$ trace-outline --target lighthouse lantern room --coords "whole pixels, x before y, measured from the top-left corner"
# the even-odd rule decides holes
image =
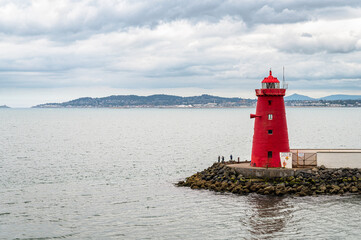
[[[280,83],[278,79],[272,76],[272,71],[270,70],[269,76],[262,81],[262,88],[255,90],[258,98],[256,110],[256,114],[251,114],[250,118],[255,118],[251,162],[251,166],[256,167],[281,167],[280,156],[280,152],[290,152],[289,145],[284,99],[286,89],[280,87]]]

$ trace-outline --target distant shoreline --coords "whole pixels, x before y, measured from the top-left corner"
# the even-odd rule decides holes
[[[257,106],[247,106],[227,107],[186,107],[166,106],[157,106],[139,107],[135,106],[129,107],[82,107],[79,106],[75,107],[30,107],[26,109],[239,109],[250,108],[254,108]],[[360,108],[361,106],[284,106],[287,108]]]
[[[130,95],[115,95],[106,97],[98,98],[85,97],[61,103],[48,103],[32,106],[35,108],[239,108],[256,107],[257,99],[248,99],[236,97],[231,98],[214,96],[205,94],[198,96],[185,97],[170,95],[159,94],[157,95],[144,96]],[[291,107],[361,107],[361,99],[351,99],[347,100],[343,99],[337,100],[324,100],[320,99],[306,100],[293,100],[286,97],[285,102],[286,106]]]

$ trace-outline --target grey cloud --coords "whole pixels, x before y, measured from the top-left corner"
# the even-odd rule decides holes
[[[324,91],[330,91],[339,92],[347,90],[360,90],[361,86],[361,77],[354,79],[315,79],[309,80],[311,79],[304,79],[306,80],[301,79],[297,81],[292,82],[291,85],[293,89],[299,89],[310,90],[321,89]]]
[[[302,33],[301,36],[302,37],[312,38],[312,34],[306,33]]]
[[[58,7],[57,1],[49,1],[50,5],[33,7],[34,1],[24,5],[11,1],[0,3],[0,38],[0,88],[14,87],[19,88],[102,86],[117,88],[177,88],[185,87],[241,89],[258,86],[270,67],[279,72],[286,64],[289,82],[296,84],[307,78],[309,85],[304,87],[322,88],[336,77],[345,80],[335,83],[339,87],[346,83],[361,91],[359,81],[361,75],[360,58],[360,31],[358,26],[344,26],[342,20],[337,27],[327,28],[329,23],[322,19],[329,13],[340,7],[344,13],[348,11],[357,11],[351,7],[359,5],[356,1],[348,1],[347,4],[329,0],[327,4],[311,1],[179,1],[63,1],[66,3]],[[1,12],[7,5],[11,5],[8,11]],[[320,84],[313,81],[321,78]],[[357,79],[349,83],[348,79]]]
[[[306,38],[303,34],[301,38],[295,38],[291,37],[282,42],[275,44],[280,51],[291,53],[312,54],[323,53],[336,54],[341,53],[339,54],[350,53],[355,51],[359,51],[361,50],[358,44],[358,38],[341,38],[336,37],[332,38],[333,37],[327,38],[318,38],[306,36]]]
[[[124,31],[130,27],[153,27],[161,23],[183,19],[196,23],[201,21],[212,22],[217,22],[228,16],[244,23],[249,26],[260,24],[270,24],[293,23],[313,19],[315,10],[347,6],[352,7],[361,5],[359,1],[349,1],[345,2],[335,1],[282,1],[266,0],[260,1],[246,0],[242,1],[220,0],[206,1],[178,0],[170,1],[166,0],[154,1],[145,0],[137,1],[73,1],[67,0],[64,5],[57,1],[49,1],[47,6],[42,7],[35,1],[24,3],[20,1],[5,1],[1,3],[0,9],[10,14],[0,14],[0,31],[5,34],[22,35],[40,35],[49,37],[53,40],[60,40],[65,41],[86,38],[94,33],[118,31]]]
[[[292,23],[299,22],[308,20],[310,18],[307,13],[295,10],[291,10],[287,8],[283,9],[279,11],[267,5],[264,5],[264,6],[254,12],[248,13],[250,14],[245,14],[244,17],[249,24],[258,24],[256,23],[265,24],[271,24]]]

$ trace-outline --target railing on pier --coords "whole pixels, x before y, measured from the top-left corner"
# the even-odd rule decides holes
[[[316,167],[317,165],[317,152],[307,152],[296,150],[291,150],[292,154],[292,164],[293,168],[305,168]]]

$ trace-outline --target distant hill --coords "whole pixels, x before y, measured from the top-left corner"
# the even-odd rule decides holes
[[[93,98],[89,97],[81,98],[66,102],[60,103],[47,103],[34,106],[36,108],[93,108],[91,107],[99,108],[106,107],[104,108],[119,107],[189,107],[226,107],[249,106],[255,103],[256,100],[237,98],[227,98],[214,96],[205,94],[200,96],[185,97],[159,94],[161,95],[142,96],[132,95],[116,95],[100,98]]]
[[[170,95],[159,94],[159,95],[144,96],[130,95],[116,95],[100,98],[94,98],[88,97],[80,98],[66,102],[60,103],[48,103],[35,106],[32,108],[140,108],[157,107],[186,108],[190,107],[197,108],[216,108],[239,107],[245,107],[256,106],[257,99],[229,98],[207,95],[185,97]],[[361,107],[361,96],[353,95],[333,95],[319,99],[310,98],[310,97],[298,94],[294,94],[285,98],[286,106],[303,106],[310,107],[314,106],[321,107]]]
[[[315,99],[304,95],[296,94],[292,94],[292,95],[285,97],[285,101],[304,101],[308,100],[312,101],[313,100],[317,100]]]
[[[332,95],[320,98],[318,99],[321,100],[325,100],[329,101],[336,100],[361,100],[361,95],[345,95],[339,94],[337,95]]]
[[[0,105],[0,108],[11,108],[5,105]]]
[[[285,97],[285,101],[317,101],[321,100],[328,101],[347,100],[361,100],[361,95],[342,95],[344,94],[330,95],[325,97],[319,98],[312,98],[304,95],[296,94],[292,94],[292,95]]]

